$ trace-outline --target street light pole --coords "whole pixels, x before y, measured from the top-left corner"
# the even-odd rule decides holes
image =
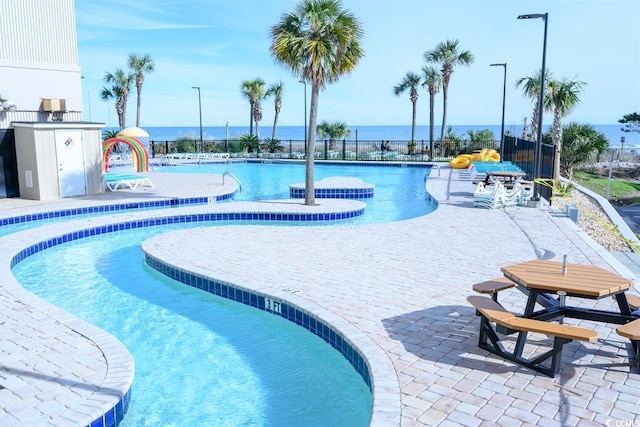
[[[537,139],[536,154],[534,160],[534,193],[533,197],[539,197],[539,184],[535,183],[535,179],[541,175],[541,163],[542,131],[543,113],[544,107],[545,77],[546,55],[547,35],[548,17],[548,13],[542,14],[533,14],[519,15],[516,19],[536,19],[541,18],[544,22],[544,33],[543,44],[542,63],[540,79],[538,120]]]
[[[502,111],[501,132],[500,155],[500,161],[503,162],[504,152],[504,134],[505,112],[506,90],[506,81],[507,67],[507,63],[494,63],[489,66],[500,66],[504,67],[503,93]]]
[[[304,80],[299,80],[299,82],[304,84],[304,135],[305,143],[304,145],[305,149],[305,153],[306,155],[307,145],[308,136],[307,131],[307,95],[306,97],[307,92],[307,88],[306,81]]]
[[[200,138],[200,152],[204,152],[203,136],[202,121],[201,97],[201,94],[200,87],[192,87],[192,89],[197,89],[198,93],[199,107],[199,118]]]

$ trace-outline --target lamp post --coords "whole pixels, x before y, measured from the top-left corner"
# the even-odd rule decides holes
[[[201,96],[200,87],[192,87],[192,89],[197,89],[198,93],[199,107],[199,118],[200,138],[200,149],[202,153],[204,150],[203,140],[202,119],[201,98]]]
[[[304,80],[299,80],[299,82],[304,84],[304,137],[305,143],[304,145],[305,149],[305,153],[306,155],[307,147],[307,141],[308,137],[307,132],[307,96],[306,98],[307,90],[306,81]]]
[[[500,161],[503,162],[504,152],[504,132],[505,112],[506,90],[506,83],[507,63],[494,63],[489,66],[500,66],[504,67],[503,91],[502,113],[501,128],[501,133],[500,154]]]
[[[543,44],[542,63],[540,79],[539,101],[538,122],[536,151],[534,159],[534,189],[533,198],[539,198],[539,185],[535,181],[541,173],[541,162],[542,132],[542,128],[544,104],[546,52],[547,37],[548,13],[543,14],[533,14],[519,15],[516,19],[536,19],[541,18],[544,22],[544,33]]]

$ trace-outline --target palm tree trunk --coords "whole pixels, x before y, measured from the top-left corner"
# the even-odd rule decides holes
[[[254,109],[254,103],[252,102],[250,102],[250,135],[253,135],[253,121],[254,113],[253,115]]]
[[[554,118],[552,128],[552,139],[554,147],[554,158],[553,175],[553,179],[557,182],[559,182],[560,176],[560,156],[562,148],[562,132],[563,134],[561,119],[561,113],[559,109],[554,110]]]
[[[276,112],[274,118],[274,122],[272,132],[272,138],[270,139],[275,140],[276,138],[276,134],[278,118],[278,112]]]
[[[306,168],[305,191],[305,205],[310,206],[315,206],[314,164],[315,142],[315,132],[317,121],[319,87],[317,83],[313,81],[311,95],[309,117],[307,149],[306,150]]]
[[[140,86],[138,87],[137,88],[137,104],[136,123],[136,127],[140,127],[140,120],[141,100],[141,91],[142,87]]]
[[[126,126],[126,110],[127,98],[123,99],[122,114],[122,122],[121,126],[123,130]]]
[[[430,139],[430,155],[433,160],[434,152],[434,112],[435,96],[434,94],[430,94],[430,113],[429,115],[430,131],[429,135]]]
[[[442,124],[440,140],[442,141],[444,138],[445,129],[446,125],[447,107],[448,87],[448,83],[443,83],[443,113]]]
[[[416,123],[417,103],[418,102],[412,102],[413,106],[412,111],[412,127],[411,138],[411,142],[415,142]]]
[[[539,108],[541,108],[539,104],[539,101],[535,101],[534,105],[533,116],[531,122],[531,138],[536,141],[537,136],[538,122]]]

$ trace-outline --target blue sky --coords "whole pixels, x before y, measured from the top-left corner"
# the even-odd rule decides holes
[[[623,115],[640,109],[640,2],[636,0],[490,0],[343,0],[342,5],[359,17],[364,29],[363,44],[365,55],[356,70],[320,93],[318,120],[342,121],[350,125],[407,125],[411,123],[411,103],[407,94],[394,95],[392,89],[408,71],[419,72],[424,64],[423,54],[447,39],[458,39],[462,49],[468,50],[476,57],[471,67],[456,67],[450,83],[447,123],[453,125],[500,125],[502,106],[503,67],[489,67],[491,63],[507,63],[506,125],[522,125],[522,118],[531,116],[532,104],[514,86],[515,79],[531,75],[541,68],[544,23],[542,19],[518,20],[517,15],[549,12],[546,66],[558,78],[564,77],[586,82],[580,103],[565,120],[599,124],[615,124]],[[198,85],[201,89],[203,126],[249,126],[249,107],[240,90],[241,81],[261,77],[268,85],[281,80],[285,87],[279,124],[302,126],[304,121],[304,85],[271,58],[269,28],[299,2],[292,0],[191,0],[187,2],[180,0],[75,0],[80,65],[82,69],[85,119],[118,126],[113,102],[100,100],[104,74],[125,66],[128,53],[149,53],[155,60],[156,70],[146,78],[142,94],[141,126],[198,126]],[[418,124],[428,125],[428,93],[421,90],[418,102]],[[272,100],[265,100],[262,126],[272,124],[274,113]],[[128,104],[127,126],[135,125],[135,92],[134,88]],[[442,120],[442,93],[436,99],[436,125]],[[545,124],[552,122],[552,115],[545,115]]]

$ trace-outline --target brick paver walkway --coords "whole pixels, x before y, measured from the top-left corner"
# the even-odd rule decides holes
[[[420,218],[381,225],[290,227],[234,226],[178,231],[157,237],[143,246],[154,255],[185,269],[284,298],[324,318],[361,348],[371,362],[374,385],[374,425],[485,425],[518,426],[613,425],[614,421],[640,422],[640,375],[629,366],[628,343],[615,333],[615,327],[585,321],[572,323],[595,329],[600,337],[598,343],[571,343],[565,346],[561,375],[553,379],[493,356],[477,347],[479,319],[466,301],[473,283],[500,276],[500,267],[542,256],[598,265],[635,280],[631,273],[556,209],[516,207],[498,210],[481,210],[471,207],[472,183],[458,180],[456,172],[442,166],[441,175],[435,169],[428,182],[428,192],[440,203],[436,212]],[[76,409],[90,407],[93,398],[104,387],[97,378],[110,372],[109,357],[100,357],[90,339],[72,333],[66,325],[76,320],[49,307],[36,307],[38,299],[17,288],[5,264],[0,271],[3,310],[0,317],[3,332],[0,350],[0,379],[1,425],[32,425],[15,421],[51,419],[78,420]],[[84,390],[61,380],[53,404],[40,402],[35,393],[15,391],[37,387],[30,363],[53,375],[59,367],[80,366],[84,375],[76,375]],[[138,195],[144,198],[181,195],[204,186],[208,195],[222,190],[216,181],[187,182],[189,177],[170,181],[153,175],[154,189]],[[2,238],[2,256],[69,225],[51,225],[39,230]],[[514,289],[502,292],[500,301],[515,312],[522,308],[525,296]],[[45,340],[52,335],[58,336],[58,347],[43,360],[37,360],[38,348],[51,348]],[[19,207],[3,206],[0,200],[0,216],[9,216],[16,210],[36,209],[34,204],[18,200]],[[178,209],[171,212],[231,209],[231,203]],[[88,353],[79,363],[65,356],[69,344]],[[304,210],[340,207],[340,201],[319,199],[320,208],[299,207]],[[158,211],[123,213],[128,218],[159,215]],[[36,360],[23,360],[26,345],[36,353]],[[264,204],[242,203],[242,209],[265,209]],[[118,192],[105,197],[135,197],[134,193]],[[597,301],[598,306],[613,308],[613,300]],[[92,225],[115,220],[107,217],[92,219]],[[96,203],[82,199],[56,203]],[[11,405],[4,404],[7,395],[12,397]],[[176,240],[180,242],[181,252],[175,251]],[[260,256],[245,256],[259,249]],[[122,350],[115,348],[113,358]]]

